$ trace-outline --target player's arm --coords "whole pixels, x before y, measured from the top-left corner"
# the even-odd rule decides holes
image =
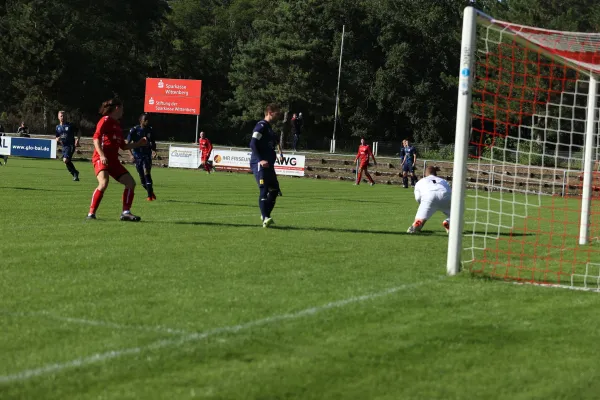
[[[283,155],[282,146],[280,142],[277,145],[278,152],[279,156],[279,159],[280,163],[283,162]]]
[[[421,200],[421,196],[420,189],[418,183],[416,183],[414,191],[415,199],[420,205]]]
[[[153,133],[151,136],[151,139],[149,140],[151,151],[156,152],[156,142],[154,138],[155,137]]]
[[[59,142],[60,138],[60,134],[58,130],[58,124],[55,130],[56,136],[56,141]]]
[[[415,148],[413,151],[413,165],[416,165],[417,157],[417,152]]]
[[[369,148],[369,155],[373,160],[375,167],[377,164],[377,163],[374,155],[370,147]]]
[[[210,156],[212,152],[213,148],[212,144],[209,139],[207,143],[208,144],[207,159],[211,157]]]
[[[128,135],[125,139],[125,143],[126,145],[132,142],[132,136],[134,133],[135,132],[135,128],[131,128]],[[131,148],[130,150],[129,148],[129,152],[131,160],[135,159],[134,158],[134,156]]]
[[[262,155],[258,149],[258,144],[259,142],[262,138],[262,133],[259,131],[254,131],[250,142],[250,146],[252,153],[252,155],[256,158],[260,160],[259,163],[262,167],[269,167],[269,165],[268,161],[266,161],[264,156]]]
[[[75,147],[80,147],[80,132],[78,127],[75,126],[71,127],[75,130],[74,135],[76,135],[75,142]]]
[[[122,151],[123,150],[129,150],[145,146],[148,142],[146,138],[142,137],[139,141],[135,142],[131,142],[127,143],[123,142],[121,146]]]
[[[95,150],[99,156],[100,160],[103,165],[107,165],[107,159],[103,151],[101,143],[102,131],[102,127],[101,123],[99,124],[98,124],[97,128],[93,136],[93,142]]]

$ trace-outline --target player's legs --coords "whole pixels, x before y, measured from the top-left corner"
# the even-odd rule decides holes
[[[93,194],[91,203],[88,215],[88,219],[96,219],[95,215],[102,199],[109,182],[109,174],[106,168],[102,169],[102,166],[97,166],[96,169],[98,170],[96,176],[98,181],[98,185]],[[99,160],[96,164],[100,164]]]
[[[417,177],[415,172],[414,169],[414,165],[412,165],[410,170],[411,174],[411,186],[413,187],[415,186],[417,181]]]
[[[451,195],[450,193],[446,193],[442,198],[439,210],[444,214],[445,214],[446,218],[443,222],[442,224],[445,229],[447,233],[449,233],[450,225],[450,221],[451,199]]]
[[[140,179],[141,185],[145,188],[146,186],[144,168],[143,164],[143,160],[140,158],[135,158],[135,167]]]
[[[409,166],[405,163],[403,166],[402,178],[403,182],[403,186],[404,188],[408,188],[408,176]]]
[[[71,160],[74,153],[74,146],[63,146],[63,161],[66,165],[67,169],[72,176],[74,181],[79,181],[78,174],[79,176],[79,174]]]
[[[144,186],[147,192],[149,200],[155,200],[156,196],[154,195],[153,186],[153,182],[151,174],[152,163],[150,157],[143,158],[142,166],[142,170],[145,184]]]
[[[251,168],[259,189],[259,197],[258,202],[261,213],[261,219],[264,221],[265,218],[270,215],[267,204],[267,195],[268,191],[264,181],[263,175],[264,169],[258,164],[250,164]]]
[[[141,220],[141,218],[132,214],[130,211],[134,198],[134,190],[136,185],[135,181],[131,175],[127,172],[120,176],[117,180],[125,186],[122,198],[123,207],[122,212],[120,219],[123,221],[129,221],[136,222]]]
[[[202,163],[206,172],[210,174],[211,170],[211,168],[208,162],[208,158],[206,155],[202,155]]]
[[[276,173],[274,169],[270,168],[268,173],[264,174],[268,176],[267,181],[268,191],[267,195],[269,207],[269,215],[271,214],[275,206],[277,198],[280,193],[280,188]]]
[[[368,171],[368,165],[364,165],[366,166],[363,169],[364,173],[371,185],[371,187],[375,183],[373,179]]]
[[[422,199],[416,214],[415,219],[413,223],[406,232],[413,233],[421,231],[421,230],[424,225],[432,216],[437,210],[437,205],[434,199]]]

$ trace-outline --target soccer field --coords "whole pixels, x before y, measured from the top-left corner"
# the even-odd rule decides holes
[[[354,186],[346,182],[281,178],[282,193],[273,215],[277,225],[267,230],[260,226],[256,183],[251,175],[220,173],[210,175],[190,170],[154,169],[153,174],[158,201],[148,203],[139,185],[132,211],[142,217],[141,224],[120,222],[122,185],[111,181],[95,221],[84,221],[96,182],[91,163],[76,163],[82,182],[74,182],[60,161],[13,159],[0,169],[1,229],[0,265],[0,399],[533,399],[597,399],[600,392],[599,349],[600,297],[595,293],[517,285],[462,275],[451,278],[445,276],[447,237],[439,213],[425,227],[422,235],[406,235],[417,207],[412,191],[395,186]]]

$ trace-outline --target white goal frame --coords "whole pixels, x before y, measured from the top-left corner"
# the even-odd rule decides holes
[[[455,275],[460,272],[463,234],[466,190],[468,150],[471,131],[471,118],[472,94],[474,79],[474,64],[476,57],[476,49],[477,22],[490,25],[495,22],[495,19],[472,7],[465,7],[463,21],[459,76],[454,163],[452,184],[451,225],[449,236],[447,259],[447,275]],[[592,186],[593,154],[595,129],[594,118],[597,108],[596,104],[598,71],[587,68],[585,64],[575,62],[552,53],[541,46],[525,38],[521,35],[514,34],[515,40],[529,48],[534,49],[550,59],[575,69],[582,74],[589,76],[589,86],[585,134],[584,152],[581,221],[579,228],[579,245],[589,244],[589,227]],[[513,33],[510,27],[506,27],[503,33],[509,34]],[[554,31],[559,34],[569,33]]]

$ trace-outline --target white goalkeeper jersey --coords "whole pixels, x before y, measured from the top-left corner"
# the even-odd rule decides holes
[[[449,184],[446,180],[441,178],[434,175],[430,175],[423,178],[416,183],[414,191],[416,201],[420,203],[422,198],[427,198],[431,199],[436,198],[444,198],[450,196],[451,192],[451,188]]]

